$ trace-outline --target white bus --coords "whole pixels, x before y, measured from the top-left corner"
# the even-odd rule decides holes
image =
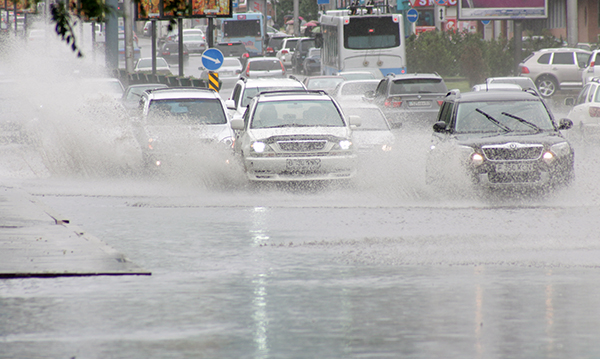
[[[321,72],[326,75],[336,74],[341,71],[370,71],[378,75],[385,76],[390,73],[399,74],[406,74],[406,62],[402,15],[389,13],[385,14],[379,13],[378,9],[374,9],[374,14],[367,14],[365,9],[358,9],[358,15],[350,15],[350,10],[332,10],[321,16],[320,23],[323,40],[321,54]]]

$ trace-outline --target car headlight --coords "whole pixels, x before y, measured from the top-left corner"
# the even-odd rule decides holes
[[[383,152],[388,152],[392,150],[392,146],[387,144],[383,144],[381,148]]]
[[[484,156],[480,153],[475,151],[475,149],[469,146],[459,146],[459,151],[462,159],[463,158],[467,158],[470,165],[477,166],[481,165],[484,161]]]
[[[339,145],[340,149],[345,150],[350,150],[352,147],[352,142],[349,140],[341,140],[339,143]]]
[[[550,151],[557,156],[560,157],[568,156],[571,152],[571,150],[570,146],[568,142],[561,142],[550,147]]]
[[[258,153],[262,153],[264,152],[266,148],[266,144],[264,142],[258,141],[254,141],[250,146],[254,152]]]

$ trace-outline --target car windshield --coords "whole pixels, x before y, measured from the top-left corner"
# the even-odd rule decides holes
[[[354,80],[362,80],[375,79],[375,76],[371,73],[367,72],[363,73],[356,72],[358,73],[342,73],[340,74],[344,79],[349,81]]]
[[[555,129],[554,125],[546,108],[541,101],[513,101],[470,102],[460,103],[457,111],[455,128],[456,132],[463,133],[526,132],[534,132],[546,130],[551,131]]]
[[[258,129],[267,128],[292,127],[312,127],[316,126],[335,127],[341,127],[345,126],[343,119],[337,108],[332,101],[316,100],[287,100],[283,101],[262,102],[257,104],[250,128]]]
[[[257,61],[251,61],[249,65],[249,70],[252,71],[263,71],[282,70],[282,68],[281,64],[279,60],[261,60]]]
[[[241,64],[239,60],[235,58],[224,58],[223,65],[221,66],[226,67],[240,67],[241,69]]]
[[[346,114],[360,117],[360,126],[359,126],[353,130],[357,131],[384,131],[389,130],[387,120],[382,113],[378,108],[366,108],[350,108],[345,110]]]
[[[437,79],[415,79],[397,80],[393,81],[392,85],[390,89],[390,94],[396,95],[397,94],[432,93],[446,93],[447,89],[445,83],[441,79]]]
[[[215,99],[178,99],[153,100],[150,103],[147,120],[149,124],[158,125],[167,124],[193,125],[204,124],[226,124],[226,118],[219,100]]]
[[[333,77],[331,78],[317,78],[309,79],[306,85],[307,89],[311,90],[328,89],[334,88],[340,83],[344,81],[344,77]]]
[[[138,68],[151,68],[152,66],[152,59],[140,59],[138,64]],[[162,58],[156,58],[156,67],[169,67],[167,61]]]
[[[246,88],[242,102],[242,107],[247,107],[250,102],[258,93],[266,91],[270,91],[291,90],[301,90],[305,89],[301,86],[295,87],[290,86],[288,87],[282,87],[274,86],[272,87],[262,87],[250,88]]]
[[[191,34],[193,35],[185,35],[184,33],[183,40],[184,42],[193,41],[203,41],[203,36],[201,35]]]
[[[345,84],[341,89],[341,94],[344,96],[358,95],[362,95],[368,91],[375,91],[378,84],[378,81],[373,83],[352,83],[354,84],[349,83]]]

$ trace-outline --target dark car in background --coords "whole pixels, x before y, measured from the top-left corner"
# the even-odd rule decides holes
[[[223,54],[224,57],[237,57],[243,65],[246,59],[250,56],[245,46],[242,42],[222,42],[217,44],[216,44],[215,48],[219,49]]]
[[[179,42],[165,42],[159,51],[159,56],[163,57],[169,64],[179,64]],[[186,64],[189,60],[189,51],[186,45],[183,43],[183,51],[182,55],[184,64]]]
[[[320,57],[321,49],[319,48],[311,48],[308,53],[306,58],[304,59],[303,66],[303,73],[308,76],[314,73],[321,73],[321,55]]]
[[[315,38],[302,38],[298,39],[294,52],[292,56],[292,66],[297,74],[302,72],[304,59],[306,58],[310,49],[315,47]]]
[[[408,125],[419,127],[423,126],[428,127],[434,123],[441,105],[448,91],[444,81],[438,74],[433,74],[421,73],[395,76],[391,74],[382,79],[374,92],[368,92],[365,97],[368,101],[372,102],[381,108],[395,128],[400,122],[403,126]]]
[[[548,187],[569,183],[573,177],[574,169],[574,152],[572,147],[559,131],[570,129],[573,124],[571,120],[562,119],[557,125],[549,109],[536,91],[480,91],[461,94],[459,90],[452,90],[444,100],[439,113],[438,122],[434,123],[432,140],[426,160],[426,177],[428,183],[446,187],[455,181],[491,188]]]
[[[282,34],[280,35],[274,35],[270,36],[267,45],[265,52],[265,56],[273,57],[276,56],[277,52],[281,49],[284,41],[284,39],[292,37],[290,36],[292,35]]]

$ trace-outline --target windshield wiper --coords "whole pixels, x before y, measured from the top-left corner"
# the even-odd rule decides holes
[[[478,108],[476,108],[475,111],[485,116],[488,120],[502,129],[506,132],[511,132],[512,130],[508,127],[505,125],[501,123],[490,115],[486,113]]]
[[[504,112],[502,112],[503,115],[513,118],[535,130],[536,132],[540,132],[543,130],[534,124],[524,119],[512,114]]]

